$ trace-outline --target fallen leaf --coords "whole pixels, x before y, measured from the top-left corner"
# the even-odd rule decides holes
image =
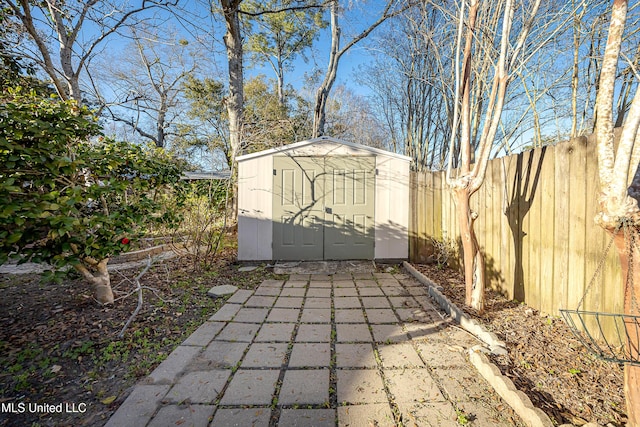
[[[113,396],[113,395],[101,400],[101,403],[108,405],[112,403],[116,400],[116,396]]]

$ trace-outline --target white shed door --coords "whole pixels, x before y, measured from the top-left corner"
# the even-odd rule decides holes
[[[374,259],[374,227],[375,157],[299,157],[275,156],[274,160],[273,229],[273,258],[283,260],[360,259]]]

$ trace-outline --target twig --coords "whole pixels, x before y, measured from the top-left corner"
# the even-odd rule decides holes
[[[136,308],[118,335],[118,338],[122,338],[124,335],[124,333],[139,312],[142,306],[143,302],[143,287],[141,286],[140,279],[150,268],[152,264],[152,258],[149,256],[146,267],[136,276],[135,281],[137,285],[138,297],[138,303]]]

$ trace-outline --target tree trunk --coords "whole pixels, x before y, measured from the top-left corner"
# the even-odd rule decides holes
[[[240,0],[221,0],[226,24],[227,31],[224,36],[224,40],[227,52],[229,80],[229,95],[226,100],[226,104],[229,120],[229,137],[232,159],[230,166],[234,173],[231,178],[233,183],[230,200],[227,207],[228,217],[231,223],[235,223],[237,219],[237,177],[235,165],[236,157],[240,152],[244,102],[243,95],[244,91],[243,70],[243,50],[238,9]]]
[[[619,255],[622,273],[625,283],[624,311],[626,315],[640,316],[640,251],[638,247],[640,236],[640,232],[637,227],[629,225],[627,230],[620,230],[614,239]],[[628,425],[633,427],[640,426],[640,366],[626,363],[624,369],[624,387],[628,418]],[[631,360],[640,361],[640,338],[638,334],[638,324],[634,321],[629,320],[624,322],[627,331],[626,351]],[[632,246],[627,239],[631,239]]]
[[[461,237],[463,249],[463,258],[465,282],[466,286],[465,297],[465,304],[477,310],[478,314],[484,313],[484,291],[485,285],[484,258],[480,250],[473,226],[478,214],[470,209],[470,199],[471,195],[466,188],[455,188],[454,192],[457,202],[457,210],[460,227]]]
[[[76,270],[80,272],[83,276],[94,288],[94,296],[100,304],[113,304],[114,300],[114,297],[110,281],[110,275],[108,271],[107,266],[109,259],[107,258],[96,263],[92,260],[88,261],[95,270],[95,272],[90,271],[84,264],[75,265]]]
[[[312,138],[323,136],[326,119],[326,106],[329,94],[335,81],[337,73],[339,61],[341,53],[339,51],[341,29],[338,22],[337,0],[331,2],[331,42],[330,57],[328,66],[324,81],[316,93],[316,97],[314,113],[313,130]]]

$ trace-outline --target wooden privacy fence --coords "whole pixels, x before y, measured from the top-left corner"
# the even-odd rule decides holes
[[[472,208],[479,214],[474,226],[486,261],[486,271],[489,285],[509,298],[521,301],[546,314],[559,315],[559,308],[576,309],[584,294],[583,310],[623,314],[623,289],[617,250],[612,247],[597,279],[585,296],[585,291],[610,240],[610,236],[594,223],[598,187],[597,162],[594,138],[581,137],[549,147],[493,160],[489,164],[484,184],[471,200]],[[446,184],[445,172],[421,172],[412,174],[411,190],[410,261],[418,263],[427,261],[434,251],[431,239],[451,242],[456,254],[454,258],[459,262],[457,254],[461,249],[455,203]]]

